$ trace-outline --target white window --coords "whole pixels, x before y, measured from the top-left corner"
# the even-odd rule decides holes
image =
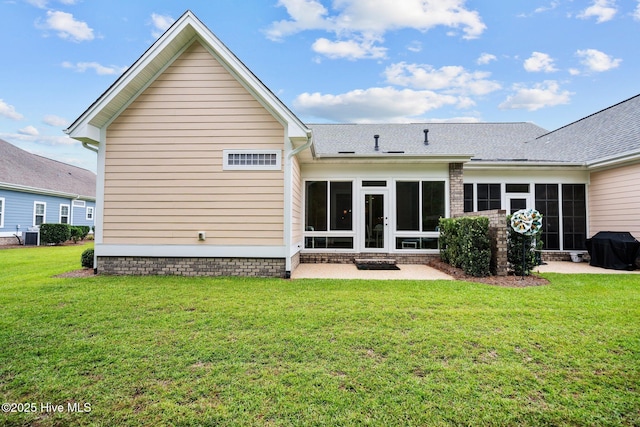
[[[69,212],[70,210],[69,205],[63,204],[60,205],[59,218],[59,223],[64,224],[69,224]]]
[[[75,207],[84,208],[86,206],[85,201],[81,200],[73,200],[72,204],[74,208]]]
[[[86,220],[93,220],[94,210],[94,208],[92,207],[87,207],[86,210]]]
[[[4,226],[4,207],[5,205],[4,200],[5,200],[4,198],[0,198],[0,228],[3,228]]]
[[[34,226],[38,226],[46,222],[46,203],[44,202],[36,202],[38,201],[34,202],[34,211],[33,224]]]
[[[223,167],[224,170],[281,170],[281,150],[224,150],[223,153],[224,158]]]

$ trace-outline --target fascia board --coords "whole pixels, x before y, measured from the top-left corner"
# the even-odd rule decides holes
[[[7,190],[21,192],[44,195],[66,198],[73,199],[79,199],[89,201],[95,201],[95,197],[80,195],[73,193],[62,192],[53,190],[39,188],[8,183],[0,182],[0,188]]]
[[[523,161],[519,162],[509,161],[472,161],[464,165],[465,170],[522,170],[533,169],[540,170],[544,169],[553,170],[563,169],[582,170],[586,170],[587,168],[585,164],[580,162],[545,162]]]

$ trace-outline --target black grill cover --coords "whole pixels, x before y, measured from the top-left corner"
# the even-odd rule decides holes
[[[622,270],[632,270],[636,269],[635,261],[640,253],[640,242],[633,237],[629,232],[599,232],[591,238],[586,240],[586,247],[591,258],[590,265],[611,269]]]

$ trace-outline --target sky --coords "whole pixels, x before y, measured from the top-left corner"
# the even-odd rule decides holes
[[[96,155],[63,133],[187,8],[193,12],[237,57],[305,123],[502,122],[531,122],[552,131],[640,93],[640,0],[509,0],[204,0],[200,1],[64,0],[0,0],[0,138],[32,153],[96,171]]]

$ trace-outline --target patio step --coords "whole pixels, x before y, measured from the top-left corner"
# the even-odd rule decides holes
[[[383,264],[396,265],[396,260],[394,259],[382,258],[355,258],[354,261],[355,264]]]

